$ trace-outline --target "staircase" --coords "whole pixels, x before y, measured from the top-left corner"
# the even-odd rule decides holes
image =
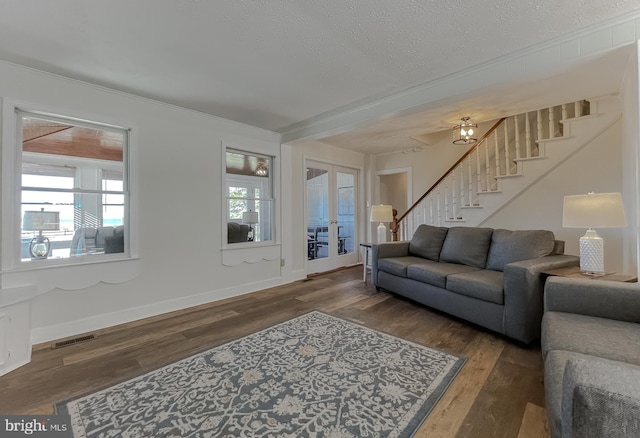
[[[610,95],[598,98],[578,101],[537,110],[501,119],[475,144],[398,220],[398,240],[409,240],[420,223],[440,226],[479,226],[524,191],[585,146],[618,120],[621,115],[615,98]]]

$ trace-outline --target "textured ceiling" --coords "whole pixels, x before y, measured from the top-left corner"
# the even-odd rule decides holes
[[[296,0],[121,0],[99,1],[75,0],[0,0],[0,59],[22,64],[276,131],[293,124],[351,104],[400,91],[610,18],[639,9],[640,0],[446,0]]]

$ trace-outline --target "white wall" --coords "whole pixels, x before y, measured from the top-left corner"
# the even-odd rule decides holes
[[[48,106],[54,111],[85,114],[87,119],[112,122],[116,121],[135,130],[137,141],[132,145],[138,157],[137,177],[139,187],[138,202],[140,273],[135,279],[121,284],[100,284],[79,290],[54,290],[34,298],[31,304],[31,324],[36,342],[76,334],[80,330],[88,330],[250,291],[281,283],[286,276],[281,270],[279,259],[229,267],[222,264],[222,218],[223,194],[222,183],[224,168],[221,158],[223,145],[275,156],[277,164],[280,157],[280,136],[272,132],[144,99],[10,64],[0,62],[0,94],[2,98]]]
[[[579,256],[579,238],[585,234],[586,229],[562,228],[562,219],[563,199],[565,195],[585,194],[591,191],[597,193],[622,192],[622,161],[621,122],[616,123],[569,159],[553,170],[542,179],[522,193],[481,225],[494,228],[519,229],[544,229],[553,231],[557,239],[565,241],[565,253]],[[623,229],[597,229],[597,233],[604,239],[605,251],[605,267],[607,271],[623,272],[623,258],[622,243]],[[552,148],[554,144],[548,144],[547,148]]]

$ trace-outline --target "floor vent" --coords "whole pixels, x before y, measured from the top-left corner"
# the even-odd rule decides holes
[[[54,349],[60,348],[88,341],[93,340],[95,339],[95,335],[91,334],[92,335],[83,336],[75,338],[65,340],[54,343],[51,348]]]

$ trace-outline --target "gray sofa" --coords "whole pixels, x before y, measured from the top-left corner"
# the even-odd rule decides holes
[[[603,280],[551,277],[546,281],[541,345],[544,359],[546,404],[549,426],[552,437],[604,437],[609,438],[640,437],[640,286],[636,283],[626,283]]]
[[[540,272],[560,267],[579,265],[579,257],[564,254],[564,242],[554,240],[553,232],[540,230],[514,231],[485,228],[457,227],[448,228],[420,225],[411,241],[385,243],[372,245],[372,282],[375,286],[398,294],[487,328],[526,344],[539,339],[543,307],[544,276]]]
[[[111,226],[106,226],[95,228],[78,228],[75,232],[70,245],[70,256],[73,257],[83,255],[91,252],[118,253],[124,252],[124,225],[115,227]]]

